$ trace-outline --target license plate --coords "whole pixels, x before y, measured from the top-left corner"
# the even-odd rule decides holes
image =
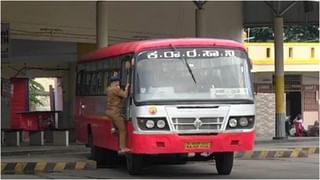
[[[211,143],[207,142],[188,142],[186,143],[185,144],[185,149],[206,149],[210,148]]]

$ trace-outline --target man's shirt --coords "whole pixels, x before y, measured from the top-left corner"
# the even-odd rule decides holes
[[[125,97],[126,99],[126,94],[123,90],[116,86],[109,86],[107,89],[107,111],[109,111],[113,113],[121,113],[122,109],[122,101]]]

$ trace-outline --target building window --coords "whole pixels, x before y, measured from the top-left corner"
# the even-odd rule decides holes
[[[289,49],[289,58],[292,58],[293,56],[293,48],[291,46]]]
[[[315,50],[313,46],[311,49],[311,58],[314,58],[315,56]]]
[[[270,58],[270,53],[271,55],[270,50],[270,48],[267,48],[266,51],[266,57],[269,58]]]

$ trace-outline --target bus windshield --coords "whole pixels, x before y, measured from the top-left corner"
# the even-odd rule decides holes
[[[163,49],[140,52],[137,56],[135,75],[135,101],[140,102],[175,101],[200,101],[233,99],[253,99],[247,56],[243,51],[237,49],[215,48],[175,48],[173,49]]]

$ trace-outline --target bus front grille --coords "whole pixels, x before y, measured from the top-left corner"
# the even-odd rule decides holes
[[[175,117],[177,118],[172,118],[172,120],[174,127],[176,131],[182,131],[186,132],[191,131],[195,132],[200,131],[216,131],[221,129],[222,127],[223,122],[224,118],[222,117],[215,117],[191,118],[179,117]]]

